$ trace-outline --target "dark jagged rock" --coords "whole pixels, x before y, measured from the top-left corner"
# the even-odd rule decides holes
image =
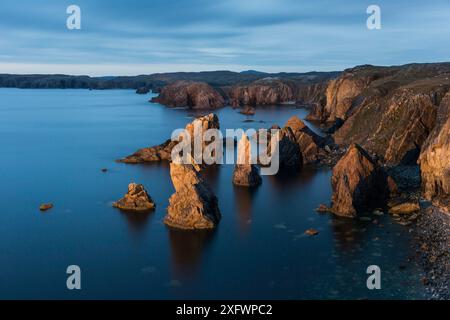
[[[364,149],[357,144],[353,144],[333,169],[331,181],[333,191],[331,211],[337,215],[349,217],[355,217],[359,213],[368,210],[385,206],[390,193],[387,181],[388,177],[384,170],[376,163]]]
[[[123,198],[118,201],[113,203],[114,207],[121,209],[125,211],[139,211],[137,212],[148,211],[154,209],[155,205],[153,201],[144,188],[142,184],[131,183],[128,187],[128,192]]]
[[[140,87],[136,90],[136,94],[147,94],[151,91],[146,87]]]
[[[325,144],[325,139],[319,136],[306,126],[306,124],[296,116],[290,118],[286,124],[286,127],[290,127],[294,133],[295,139],[300,149],[302,156],[303,160],[303,164],[315,163],[325,156],[326,152],[323,148]]]
[[[280,168],[286,167],[289,168],[297,168],[301,167],[303,163],[303,159],[301,151],[299,146],[297,143],[295,135],[290,127],[284,127],[278,131],[279,136],[278,147],[275,151],[276,153],[278,150],[279,158],[279,162]],[[268,151],[271,152],[271,145],[269,145]],[[272,140],[275,137],[271,137]]]
[[[171,227],[183,229],[210,229],[215,227],[219,221],[221,217],[220,211],[218,205],[218,200],[208,185],[200,175],[197,168],[190,164],[179,164],[171,162],[170,167],[170,174],[176,192],[170,197],[168,211],[164,221],[165,224]]]
[[[151,99],[151,102],[156,102],[171,107],[186,107],[194,109],[211,109],[223,107],[225,103],[224,99],[220,93],[206,83],[189,81],[178,81],[162,88],[159,96]]]

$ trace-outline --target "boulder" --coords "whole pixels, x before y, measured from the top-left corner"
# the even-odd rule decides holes
[[[403,215],[404,214],[411,214],[419,211],[420,210],[420,206],[418,201],[408,201],[410,202],[405,202],[398,204],[395,205],[390,208],[388,212],[391,214]]]
[[[248,106],[247,106],[243,108],[239,113],[246,115],[254,115],[255,113],[255,108]]]
[[[219,221],[221,217],[220,211],[218,205],[218,200],[208,185],[200,175],[197,168],[190,164],[180,164],[172,162],[170,165],[170,174],[176,192],[169,198],[169,206],[167,210],[167,214],[164,220],[165,224],[171,227],[183,229],[210,229],[215,227]]]
[[[251,163],[251,144],[247,137],[244,133],[238,144],[238,160],[235,166],[233,174],[233,184],[240,186],[253,187],[261,184],[262,180],[260,175],[259,170],[255,165]]]
[[[155,208],[155,204],[144,188],[142,184],[131,183],[128,187],[128,192],[123,198],[118,201],[113,203],[114,207],[127,211],[139,211],[137,212],[147,211],[151,210]]]
[[[39,208],[41,212],[42,211],[46,211],[52,208],[53,208],[54,205],[50,203],[46,203],[48,204],[41,204]]]
[[[223,107],[225,103],[225,100],[219,92],[206,83],[202,82],[186,81],[177,81],[162,88],[159,96],[151,99],[151,102],[159,103],[171,107],[187,107],[193,109],[211,109]]]
[[[337,215],[349,217],[355,217],[358,213],[375,208],[384,207],[389,196],[390,191],[388,187],[387,179],[388,177],[384,170],[377,164],[363,148],[356,144],[350,146],[347,152],[339,161],[333,169],[331,181],[333,191],[331,211]]]
[[[436,125],[425,142],[418,161],[420,165],[423,193],[425,198],[432,201],[436,205],[450,213],[450,91],[441,102],[437,114]]]

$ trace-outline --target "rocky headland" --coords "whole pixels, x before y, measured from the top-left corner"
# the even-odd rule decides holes
[[[187,107],[193,109],[213,109],[225,106],[225,101],[221,94],[209,85],[207,83],[190,81],[178,81],[162,88],[159,96],[151,99],[151,102],[159,103],[171,107]]]

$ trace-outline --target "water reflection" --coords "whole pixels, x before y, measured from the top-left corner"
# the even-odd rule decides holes
[[[282,190],[287,189],[292,190],[296,187],[300,187],[302,185],[308,185],[315,176],[316,170],[307,166],[306,167],[296,169],[292,168],[280,168],[279,172],[275,175],[269,176],[267,180],[273,185],[274,189],[278,190]]]
[[[198,271],[204,252],[208,245],[214,237],[215,233],[215,230],[179,230],[168,227],[169,242],[171,250],[172,263],[173,277],[177,279],[190,279],[194,278]]]
[[[150,216],[154,216],[152,212],[137,212],[139,213],[132,212],[128,212],[120,211],[121,216],[126,220],[128,228],[131,234],[136,238],[141,238],[147,228],[147,226],[150,220]]]
[[[251,224],[252,216],[253,202],[256,195],[259,189],[258,187],[254,188],[250,188],[235,186],[233,186],[234,198],[234,202],[237,208],[236,212],[237,212],[238,223],[239,229],[242,234],[248,233]]]

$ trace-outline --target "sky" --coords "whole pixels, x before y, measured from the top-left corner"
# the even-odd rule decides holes
[[[450,0],[419,1],[415,0],[178,0],[70,0],[0,0],[0,73],[49,73],[84,74],[95,76],[114,75],[134,75],[161,72],[222,70],[243,71],[249,69],[268,72],[336,71],[362,64],[395,65],[417,62],[441,62],[450,60]],[[381,10],[381,30],[369,30],[366,25],[368,5],[377,4]],[[81,8],[81,30],[69,30],[65,24],[69,15],[65,11],[70,4]]]

